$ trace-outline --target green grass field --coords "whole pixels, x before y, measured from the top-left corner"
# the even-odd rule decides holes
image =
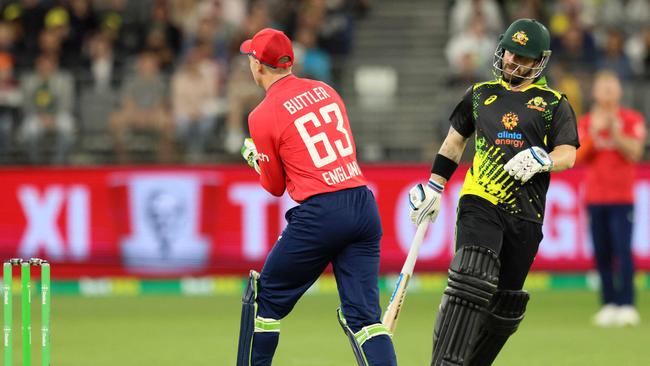
[[[149,365],[234,365],[240,312],[239,296],[215,297],[146,296],[93,298],[74,296],[58,296],[53,299],[52,348],[52,366]],[[597,309],[596,294],[588,291],[533,291],[526,319],[497,360],[496,365],[618,365],[648,365],[650,358],[650,301],[650,292],[639,293],[640,312],[646,324],[636,328],[616,329],[600,329],[589,325],[590,318]],[[282,366],[324,366],[355,365],[350,348],[336,320],[335,310],[339,300],[333,295],[310,295],[303,298],[292,314],[282,322],[282,334],[274,364]],[[428,365],[431,349],[432,327],[439,294],[408,294],[394,340],[400,365]],[[16,331],[14,349],[15,365],[20,365],[19,315],[15,314],[14,327]],[[34,313],[34,347],[38,344],[38,316]],[[40,365],[40,358],[35,350],[33,364]]]

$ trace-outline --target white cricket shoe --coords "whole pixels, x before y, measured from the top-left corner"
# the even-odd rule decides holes
[[[619,316],[618,306],[611,304],[605,304],[600,310],[593,318],[593,322],[596,326],[603,327],[610,327],[615,326],[619,324]]]
[[[638,312],[634,306],[630,305],[625,305],[618,308],[616,320],[617,320],[617,325],[622,326],[638,326],[640,323],[640,316]]]

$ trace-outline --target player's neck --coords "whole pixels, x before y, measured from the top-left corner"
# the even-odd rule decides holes
[[[534,83],[534,80],[530,79],[526,79],[517,85],[509,84],[510,89],[513,91],[520,91],[524,89]]]
[[[275,83],[281,79],[282,79],[292,74],[291,73],[290,71],[289,73],[283,74],[272,74],[268,75],[268,77],[262,80],[262,86],[266,91]]]

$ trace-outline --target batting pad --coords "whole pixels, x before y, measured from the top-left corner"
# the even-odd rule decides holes
[[[494,295],[489,309],[485,313],[477,335],[472,341],[470,354],[468,357],[468,365],[473,366],[488,366],[492,364],[510,336],[515,333],[524,317],[527,303],[529,299],[529,294],[525,291],[498,290]]]
[[[434,343],[431,366],[442,366],[463,365],[470,346],[470,341],[478,330],[478,326],[484,311],[489,304],[497,288],[500,265],[498,255],[488,248],[477,246],[466,246],[457,251],[450,265],[448,283],[442,299],[434,330]]]

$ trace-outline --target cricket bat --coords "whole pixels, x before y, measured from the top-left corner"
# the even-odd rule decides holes
[[[399,315],[404,301],[409,281],[413,274],[414,268],[420,248],[425,236],[429,222],[429,220],[424,220],[418,227],[415,235],[413,239],[406,259],[385,312],[382,322],[389,330],[392,333],[394,333]]]

